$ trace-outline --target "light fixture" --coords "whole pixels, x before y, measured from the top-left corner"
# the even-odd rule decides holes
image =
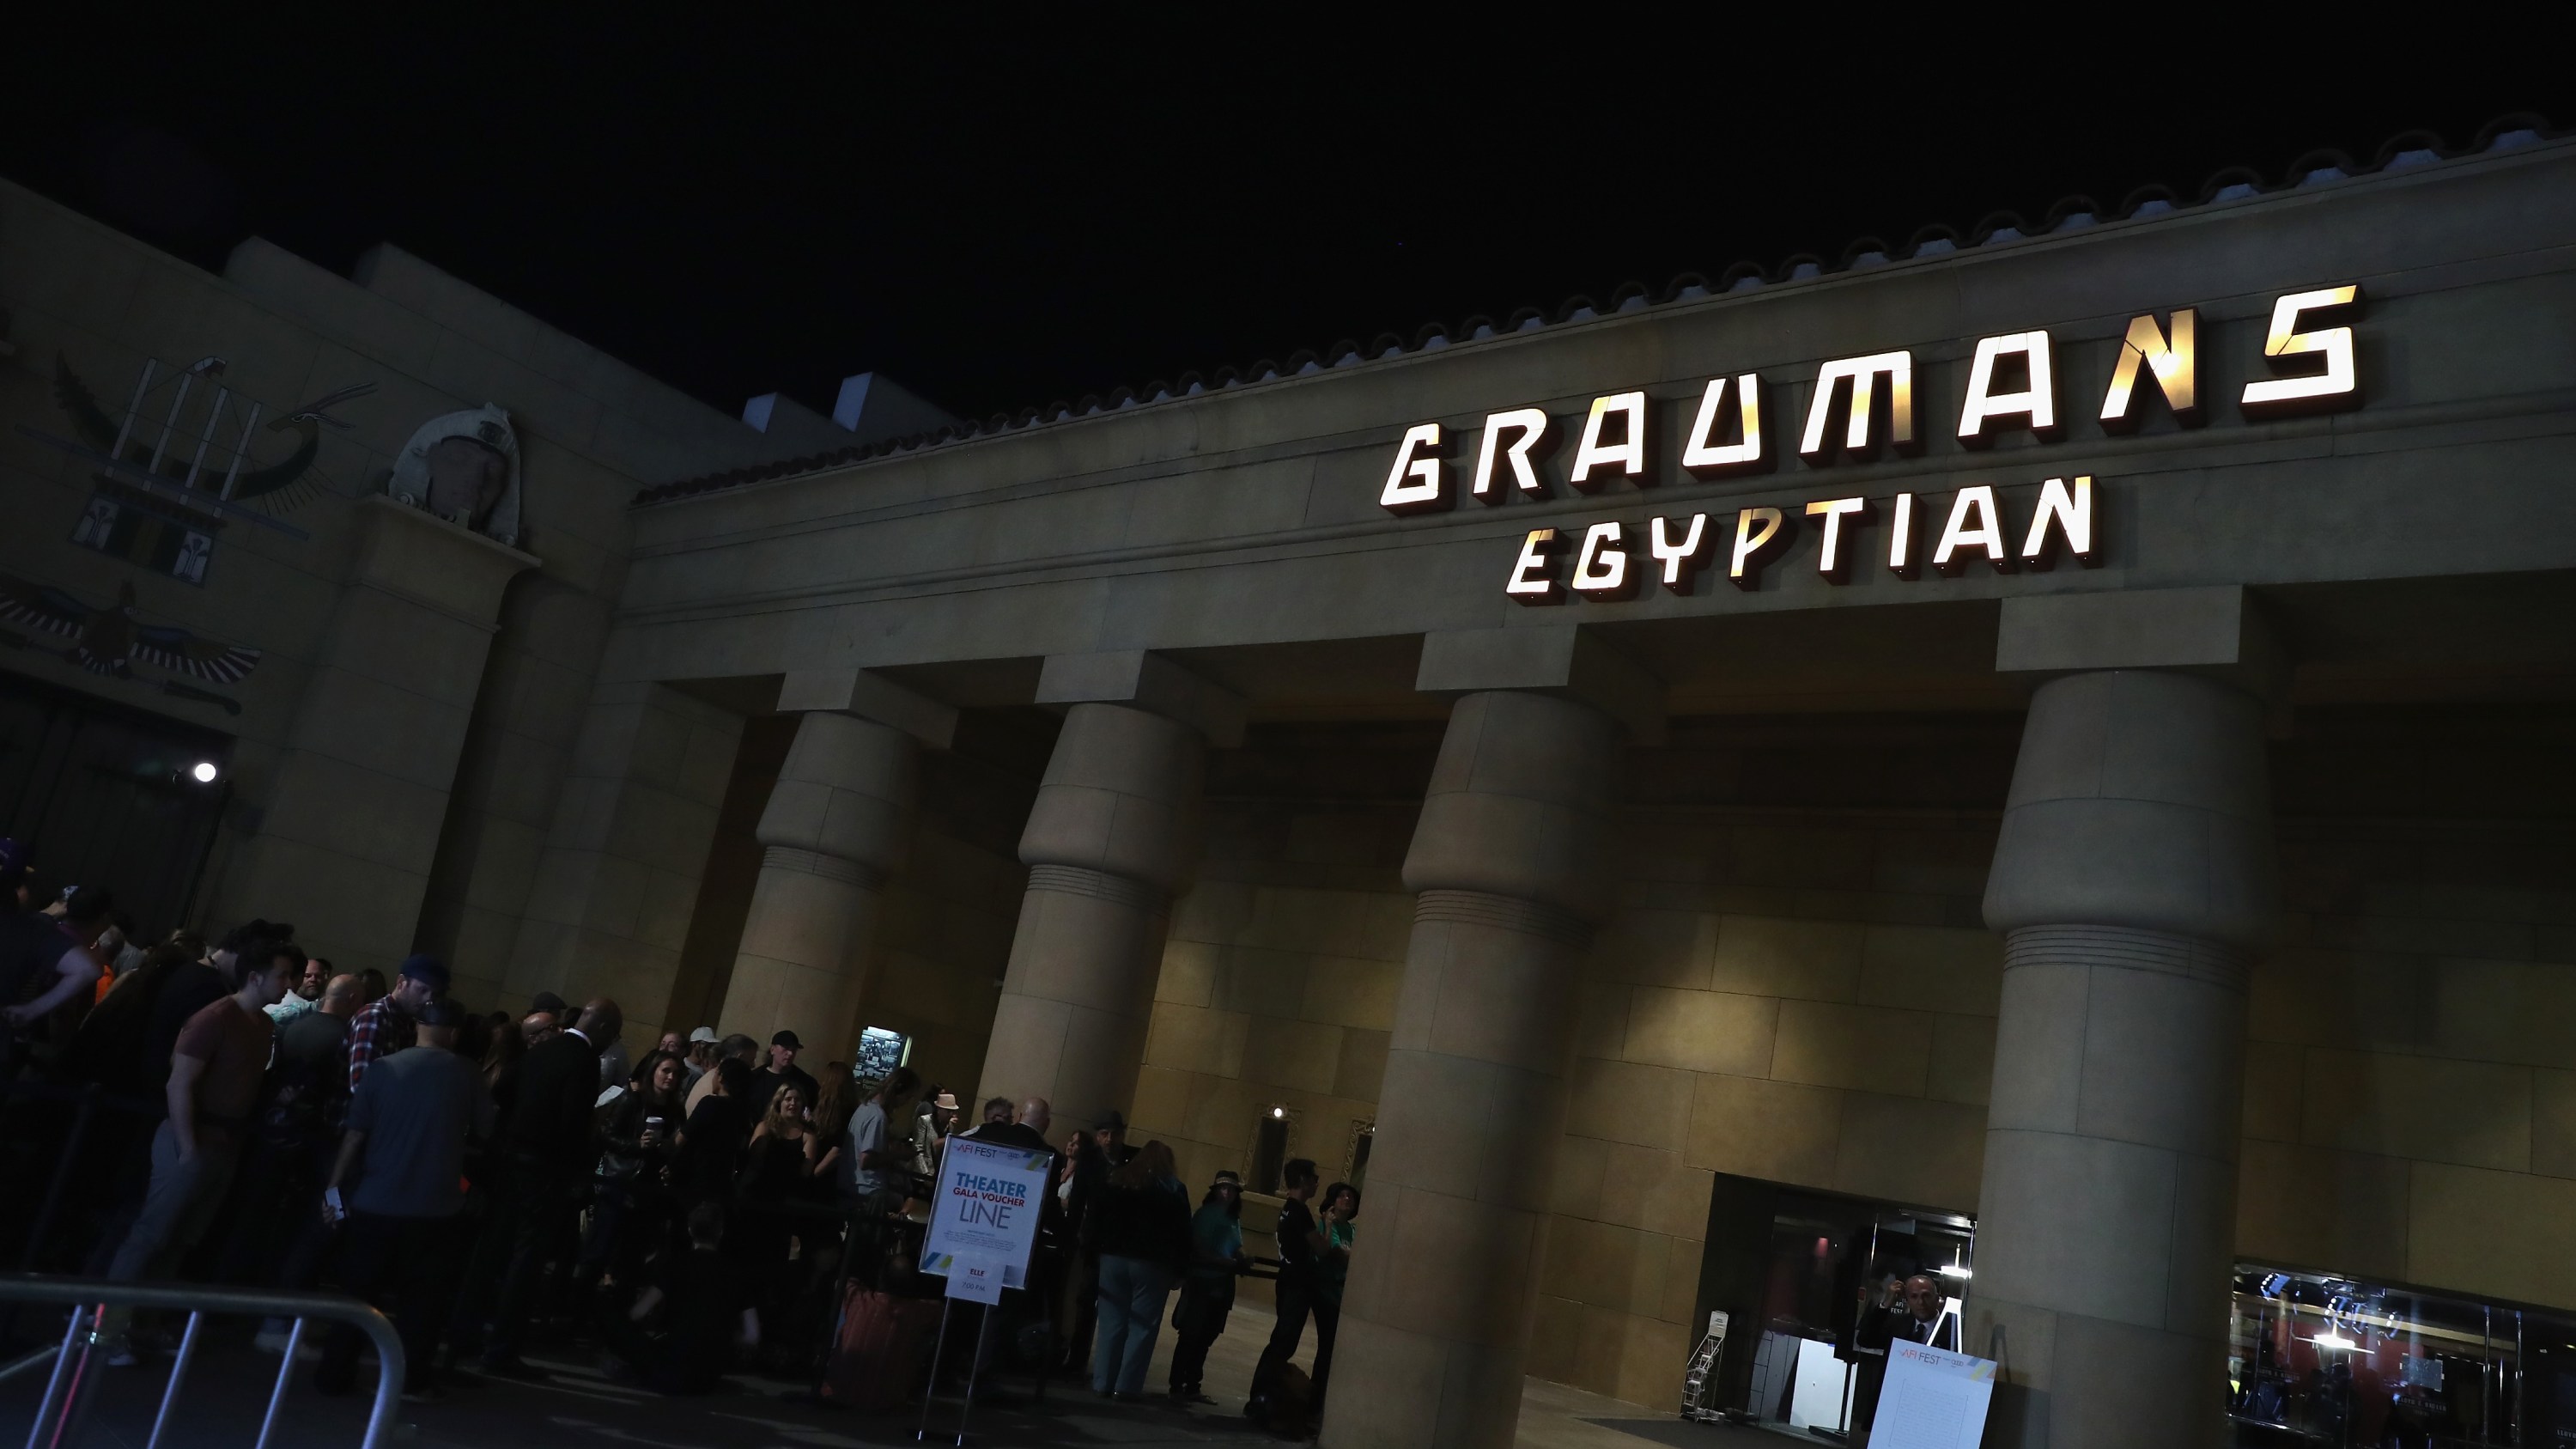
[[[211,784],[218,778],[219,768],[214,762],[207,760],[200,760],[190,767],[188,774],[199,784]]]
[[[2356,1341],[2330,1329],[2328,1332],[2316,1336],[2309,1340],[2322,1350],[2357,1350],[2362,1346]]]
[[[1270,1116],[1274,1119],[1284,1119],[1285,1115],[1285,1110],[1284,1106],[1275,1106],[1270,1109]]]
[[[1972,1270],[1962,1265],[1954,1263],[1950,1265],[1939,1265],[1935,1270],[1939,1275],[1961,1279],[1967,1279],[1973,1276]]]

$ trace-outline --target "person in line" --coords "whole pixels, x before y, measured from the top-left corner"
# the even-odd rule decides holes
[[[331,977],[330,964],[326,958],[308,957],[299,980],[293,989],[267,1012],[274,1023],[282,1027],[297,1017],[318,1009]],[[353,978],[351,985],[353,999],[356,984]]]
[[[769,1098],[784,1087],[792,1085],[799,1089],[802,1101],[810,1106],[819,1088],[813,1077],[794,1064],[802,1046],[795,1032],[783,1029],[772,1035],[767,1062],[755,1075],[752,1092],[751,1110],[758,1116],[766,1113]]]
[[[735,1269],[721,1249],[727,1232],[722,1204],[712,1201],[697,1204],[686,1220],[688,1251],[670,1256],[624,1318],[610,1322],[605,1339],[616,1361],[611,1373],[666,1395],[702,1394],[716,1390],[739,1349],[758,1346],[761,1322]]]
[[[554,1039],[562,1030],[558,1013],[546,1011],[531,1011],[520,1020],[520,1034],[523,1042],[530,1050]]]
[[[1311,1310],[1317,1337],[1317,1349],[1310,1381],[1309,1422],[1320,1424],[1330,1378],[1340,1312],[1360,1201],[1360,1190],[1348,1182],[1336,1182],[1322,1192],[1318,1228],[1321,1238],[1317,1254]]]
[[[582,1187],[596,1160],[593,1123],[599,1056],[614,1044],[624,1021],[618,1003],[603,996],[586,1004],[576,1024],[542,1046],[531,1048],[522,1062],[516,1098],[501,1145],[507,1157],[505,1195],[484,1238],[499,1263],[497,1304],[482,1351],[483,1370],[497,1376],[527,1379],[543,1377],[518,1352],[551,1246],[566,1233],[578,1208]]]
[[[1085,1369],[1091,1358],[1099,1288],[1097,1255],[1080,1244],[1082,1226],[1089,1221],[1090,1205],[1110,1174],[1133,1159],[1137,1149],[1125,1142],[1126,1122],[1118,1110],[1108,1110],[1090,1133],[1080,1139],[1072,1161],[1069,1189],[1062,1194],[1066,1221],[1075,1225],[1077,1239],[1067,1265],[1067,1317],[1069,1321],[1066,1367],[1070,1372]]]
[[[684,1053],[687,1075],[687,1087],[692,1091],[717,1060],[719,1037],[712,1027],[700,1026],[689,1034]]]
[[[347,1068],[349,1092],[354,1095],[374,1061],[408,1048],[414,1040],[417,1013],[446,992],[450,976],[444,964],[432,955],[416,954],[401,962],[394,987],[359,1010],[350,1027]]]
[[[454,1002],[425,1004],[415,1021],[415,1047],[378,1062],[348,1104],[346,1130],[324,1195],[325,1213],[340,1221],[338,1277],[342,1290],[390,1310],[406,1348],[404,1398],[418,1400],[439,1398],[433,1362],[438,1330],[461,1244],[456,1231],[465,1196],[460,1185],[469,1138],[491,1133],[496,1113],[477,1066],[455,1052],[465,1013]],[[326,1394],[347,1393],[363,1339],[355,1326],[339,1325],[333,1332],[314,1376],[315,1388]]]
[[[962,1109],[955,1093],[933,1086],[927,1090],[915,1118],[912,1139],[912,1171],[925,1179],[938,1174],[941,1150],[947,1138],[958,1130]]]
[[[300,971],[301,960],[255,943],[245,943],[238,956],[244,968],[242,986],[190,1016],[177,1037],[165,1094],[168,1115],[152,1139],[151,1176],[143,1206],[110,1264],[108,1278],[119,1283],[167,1277],[208,1228],[227,1196],[272,1047],[275,1028],[264,1013]],[[138,1345],[128,1339],[111,1352],[111,1365],[138,1363]]]
[[[1308,1158],[1290,1160],[1282,1169],[1282,1205],[1276,1225],[1276,1246],[1281,1265],[1275,1285],[1276,1325],[1256,1367],[1246,1414],[1256,1420],[1267,1420],[1280,1371],[1294,1359],[1308,1319],[1314,1314],[1320,1261],[1331,1248],[1310,1207],[1320,1184],[1315,1164]],[[1327,1381],[1320,1371],[1313,1378],[1313,1397],[1319,1400]],[[1327,1367],[1319,1354],[1318,1370]]]
[[[218,1277],[227,1283],[304,1289],[313,1286],[328,1233],[306,1208],[322,1190],[338,1148],[347,1098],[345,1060],[350,1023],[358,1008],[355,976],[332,977],[311,1009],[289,1017],[277,1027],[272,1061],[261,1094],[255,1129],[233,1201],[232,1224]],[[263,1347],[271,1337],[282,1348],[284,1321],[272,1319],[262,1330]]]
[[[62,1007],[78,1002],[94,1002],[103,967],[90,946],[106,925],[102,918],[96,930],[85,929],[87,923],[22,909],[19,888],[27,873],[25,850],[13,840],[0,840],[0,876],[10,877],[0,898],[0,1004],[0,1022],[11,1030],[0,1033],[0,1063],[14,1057],[6,1039],[18,1031],[40,1024]],[[93,909],[103,918],[104,891],[75,891],[71,905]]]
[[[239,967],[244,949],[293,939],[294,926],[255,919],[229,931],[198,960],[183,967],[166,982],[154,1003],[151,1021],[141,1040],[139,1072],[146,1093],[159,1097],[171,1071],[175,1041],[189,1020],[211,1003],[240,989]]]
[[[1091,1368],[1091,1383],[1096,1393],[1126,1401],[1139,1401],[1170,1287],[1190,1258],[1192,1233],[1186,1199],[1168,1185],[1176,1166],[1171,1149],[1157,1139],[1110,1175],[1091,1199],[1081,1236],[1098,1263],[1097,1340]]]
[[[1170,1398],[1181,1404],[1211,1404],[1216,1401],[1202,1391],[1206,1358],[1215,1340],[1223,1333],[1235,1298],[1237,1278],[1249,1268],[1251,1261],[1242,1248],[1240,1176],[1231,1170],[1218,1172],[1191,1221],[1192,1252],[1173,1319],[1177,1340],[1168,1380]]]
[[[684,1069],[678,1056],[656,1049],[637,1068],[628,1088],[612,1109],[597,1173],[588,1233],[576,1271],[576,1282],[596,1283],[604,1273],[631,1287],[635,1272],[661,1239],[669,1171],[681,1126]]]
[[[774,1089],[746,1147],[738,1191],[739,1203],[729,1243],[764,1315],[776,1321],[778,1309],[794,1296],[792,1266],[800,1258],[809,1264],[816,1255],[810,1240],[801,1254],[791,1254],[791,1246],[806,1235],[792,1214],[792,1205],[809,1199],[817,1179],[826,1182],[839,1148],[827,1148],[805,1120],[807,1105],[802,1089],[791,1083]]]
[[[760,1048],[756,1040],[747,1035],[737,1033],[724,1038],[718,1045],[715,1060],[737,1060],[743,1063],[747,1073],[756,1073],[756,1062],[760,1054]],[[701,1102],[713,1093],[712,1071],[692,1086],[686,1106],[693,1116]],[[752,1088],[748,1077],[737,1096],[747,1096]]]
[[[728,1204],[735,1184],[739,1162],[755,1124],[746,1108],[753,1072],[745,1061],[727,1056],[707,1074],[711,1089],[688,1113],[674,1170],[674,1187],[682,1203],[693,1210],[698,1204]]]
[[[900,1211],[910,1194],[909,1154],[903,1143],[892,1138],[890,1129],[920,1085],[918,1074],[908,1067],[895,1067],[852,1115],[847,1128],[845,1145],[832,1179],[838,1204],[852,1228],[848,1250],[856,1255],[861,1274],[873,1287],[883,1287],[884,1268],[894,1239],[886,1220]]]

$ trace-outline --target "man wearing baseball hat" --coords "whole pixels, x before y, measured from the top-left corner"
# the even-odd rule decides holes
[[[1235,1297],[1236,1279],[1252,1262],[1243,1250],[1240,1214],[1241,1179],[1234,1171],[1218,1171],[1192,1222],[1192,1252],[1173,1321],[1178,1335],[1170,1369],[1169,1390],[1173,1400],[1187,1404],[1213,1403],[1201,1386],[1209,1347],[1223,1333]]]
[[[352,1024],[349,1043],[349,1090],[354,1097],[370,1065],[380,1058],[413,1046],[416,1036],[416,1022],[420,1012],[445,993],[450,978],[447,968],[435,957],[417,953],[401,962],[394,989],[359,1012]]]
[[[755,1121],[765,1114],[771,1098],[780,1087],[791,1085],[798,1087],[804,1102],[810,1107],[816,1098],[818,1087],[815,1078],[793,1064],[803,1045],[794,1031],[781,1029],[771,1037],[767,1064],[754,1073],[752,1090],[748,1098],[748,1110]]]

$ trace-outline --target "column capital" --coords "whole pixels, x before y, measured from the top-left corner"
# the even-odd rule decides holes
[[[542,564],[539,558],[380,494],[360,500],[360,541],[351,583],[373,587],[491,633],[496,630],[502,593],[512,578]]]
[[[1242,745],[1247,705],[1241,696],[1204,678],[1160,654],[1140,649],[1048,656],[1043,663],[1034,703],[1065,706],[1083,703],[1115,703],[1162,716],[1195,729],[1211,745],[1223,749]]]
[[[1415,687],[1418,691],[1456,698],[1488,691],[1518,691],[1569,699],[1592,706],[1622,724],[1635,744],[1660,744],[1664,738],[1666,698],[1664,682],[1638,663],[1605,644],[1594,631],[1571,623],[1425,633]]]
[[[951,747],[959,710],[865,669],[790,670],[782,679],[775,707],[777,713],[833,712],[856,716],[902,731],[933,751]]]
[[[2001,602],[1995,666],[1998,672],[2026,676],[2037,682],[2074,673],[2122,669],[2160,669],[2196,675],[2239,688],[2277,709],[2286,699],[2290,659],[2257,600],[2241,585],[2158,590],[2121,590],[2012,597]]]

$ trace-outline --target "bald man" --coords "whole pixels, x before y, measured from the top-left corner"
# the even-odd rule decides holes
[[[521,1064],[514,1106],[497,1145],[506,1160],[505,1196],[484,1236],[483,1269],[497,1269],[498,1297],[482,1351],[484,1371],[503,1377],[543,1378],[543,1372],[525,1363],[517,1351],[548,1247],[567,1231],[600,1151],[593,1130],[600,1057],[615,1046],[624,1021],[617,1002],[602,996],[585,1004],[572,1026],[527,1053]]]

